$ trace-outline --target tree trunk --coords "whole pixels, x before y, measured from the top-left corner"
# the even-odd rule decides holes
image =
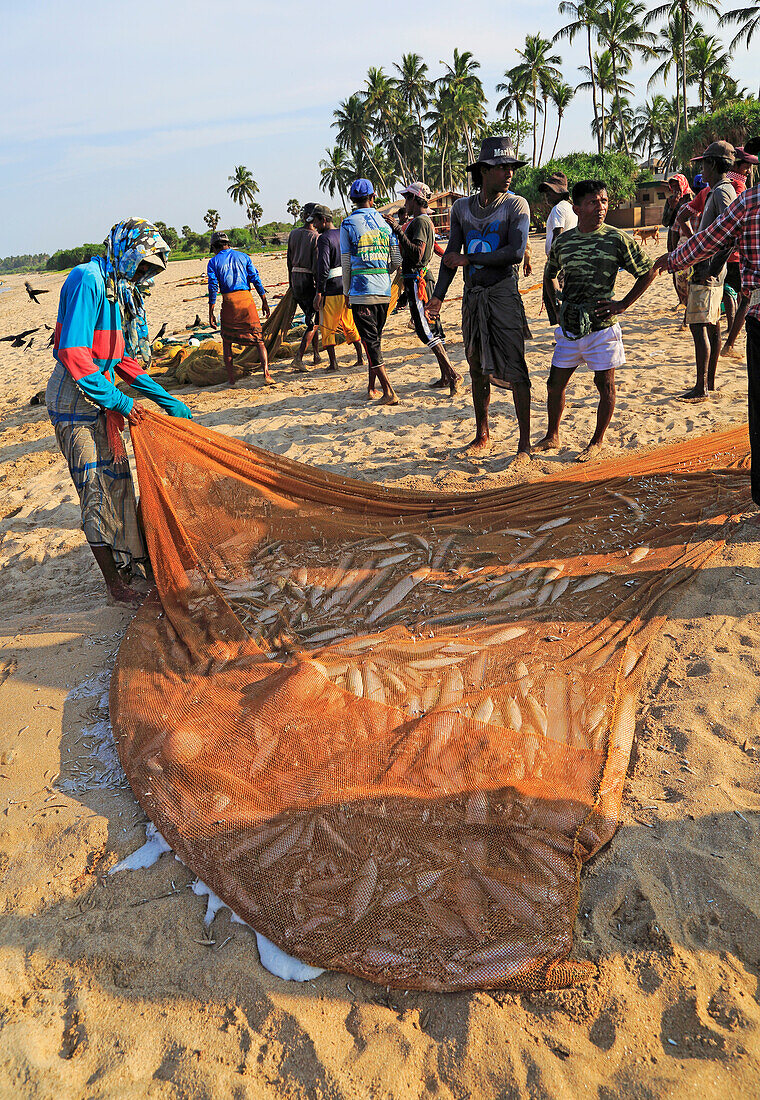
[[[425,148],[424,129],[422,124],[421,111],[418,110],[418,123],[420,132],[421,150],[421,173],[420,178],[423,183],[425,182]]]
[[[601,108],[599,134],[600,144],[600,153],[603,153],[606,139],[606,122],[604,96],[604,88],[600,89],[601,101]]]
[[[533,134],[532,157],[532,166],[536,168],[536,144],[537,112],[537,95],[536,97],[537,87],[535,79],[533,85]]]
[[[388,187],[385,178],[374,161],[369,152],[369,148],[365,138],[363,141],[363,146],[366,157],[376,173],[382,184],[385,193],[388,194]]]
[[[548,110],[548,98],[543,95],[543,116],[542,135],[538,161],[538,166],[540,166],[543,154],[545,140],[547,120]]]
[[[474,153],[471,142],[469,131],[467,126],[463,122],[463,128],[466,146],[470,160],[469,162],[472,163],[475,161]]]
[[[623,119],[617,75],[615,55],[614,51],[611,51],[612,64],[613,68],[613,76],[615,88],[615,95],[617,112],[625,153],[630,156],[630,149],[628,143],[627,136]]]
[[[551,162],[554,158],[559,136],[562,118],[563,116],[561,111],[558,111],[558,117],[557,128],[550,158]]]
[[[587,41],[590,79],[592,88],[592,98],[593,102],[594,118],[596,125],[596,134],[599,154],[603,152],[603,128],[600,126],[598,114],[596,88],[592,52],[591,26],[589,22],[587,26]]]

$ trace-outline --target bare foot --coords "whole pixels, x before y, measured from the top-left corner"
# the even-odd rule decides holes
[[[394,406],[399,404],[399,399],[395,391],[391,390],[380,398],[379,404]]]
[[[534,450],[538,452],[547,452],[549,451],[558,450],[560,446],[559,438],[550,436],[547,435],[534,445]]]
[[[377,390],[373,387],[369,387],[367,393],[367,398],[371,400],[377,396]]]
[[[512,465],[516,467],[527,466],[532,461],[532,455],[530,450],[522,450],[517,453]]]
[[[724,345],[720,352],[720,356],[738,360],[744,359],[740,352],[731,345]]]
[[[264,381],[266,385],[271,385],[275,383],[275,381],[272,375],[266,372],[264,376]]]
[[[576,458],[576,462],[584,463],[588,462],[600,456],[603,451],[604,447],[603,443],[590,443],[584,450],[580,452]]]
[[[691,402],[692,403],[699,403],[707,401],[708,397],[707,393],[702,389],[695,386],[694,388],[682,394],[678,395],[678,400]]]
[[[321,356],[317,356],[313,358],[313,365],[317,365],[321,364],[322,361]]]
[[[145,598],[145,594],[138,591],[134,588],[121,582],[116,582],[108,587],[110,601],[133,607],[139,607]]]
[[[457,394],[459,390],[462,379],[461,376],[455,373],[452,379],[449,380],[449,395],[453,396]]]
[[[430,388],[444,388],[448,383],[447,379],[442,377],[435,380],[429,384]]]
[[[480,437],[476,436],[463,450],[463,454],[483,454],[491,450],[492,444],[489,436]]]

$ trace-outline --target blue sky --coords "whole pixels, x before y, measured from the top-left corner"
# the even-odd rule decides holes
[[[5,46],[3,52],[5,109],[0,116],[0,255],[46,251],[102,238],[113,222],[130,214],[203,229],[202,216],[209,206],[219,209],[223,224],[241,224],[241,215],[226,195],[227,178],[237,163],[248,165],[259,185],[265,220],[284,219],[287,198],[318,198],[319,160],[333,140],[332,111],[340,99],[361,86],[369,65],[383,65],[388,71],[403,52],[417,51],[436,75],[455,47],[475,53],[492,109],[496,101],[494,88],[528,33],[552,34],[561,25],[556,3],[505,4],[502,0],[479,0],[478,4],[439,2],[436,6],[389,2],[364,8],[338,0],[324,6],[288,0],[277,5],[239,0],[131,0],[128,4],[87,0],[39,0],[34,6],[0,0]],[[589,147],[590,98],[580,92],[567,114],[557,151]],[[566,81],[576,84],[583,47],[557,44]],[[752,88],[757,77],[745,48],[735,54],[732,74]],[[646,69],[634,74],[638,102],[646,96]]]

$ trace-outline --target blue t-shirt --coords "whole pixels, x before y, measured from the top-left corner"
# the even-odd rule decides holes
[[[355,210],[343,220],[340,229],[340,243],[341,257],[350,257],[350,281],[349,296],[351,300],[377,300],[390,299],[391,291],[390,269],[398,264],[392,256],[392,237],[388,226],[380,214],[372,206]]]
[[[233,249],[224,249],[209,260],[207,269],[209,300],[210,306],[215,304],[219,291],[223,294],[241,290],[249,290],[251,283],[263,299],[265,295],[265,290],[258,271],[247,254]]]

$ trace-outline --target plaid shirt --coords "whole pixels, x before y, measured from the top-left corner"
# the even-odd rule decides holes
[[[698,232],[669,255],[668,270],[674,272],[688,267],[695,263],[733,246],[737,248],[740,254],[742,292],[752,294],[753,300],[747,314],[760,322],[760,263],[760,184],[746,190],[706,229]]]

